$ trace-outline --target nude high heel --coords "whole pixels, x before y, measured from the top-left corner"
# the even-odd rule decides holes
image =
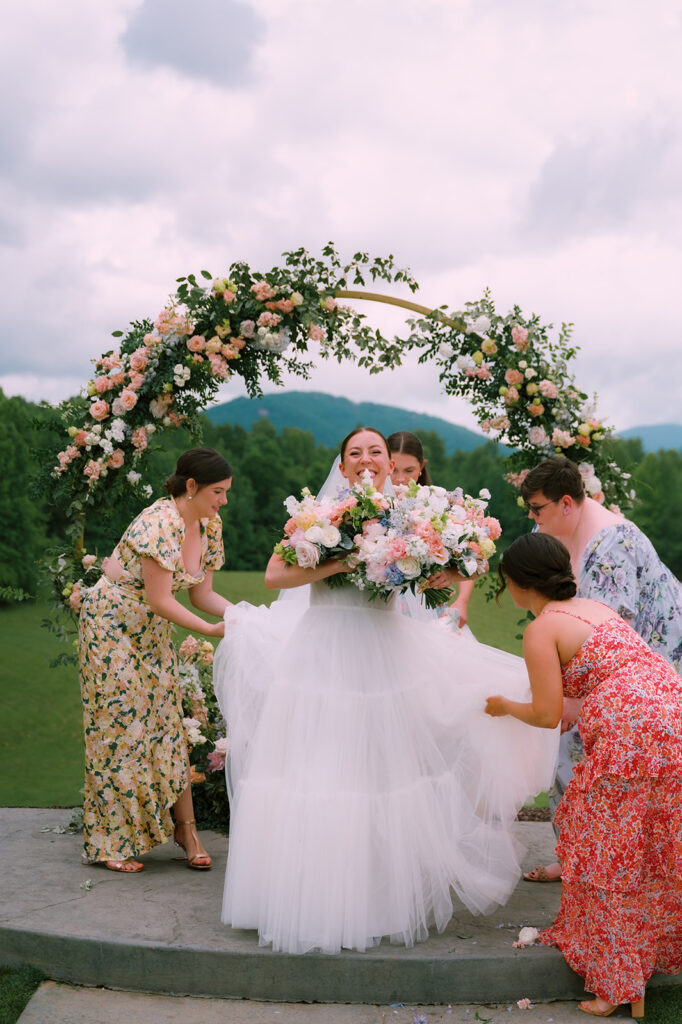
[[[610,1006],[605,1009],[599,1009],[595,1006],[596,1000],[591,1001],[584,1001],[580,1003],[578,1008],[583,1012],[596,1017],[608,1017],[618,1009],[618,1005]],[[640,1019],[644,1017],[644,996],[639,1000],[631,1003],[631,1016],[635,1019]]]
[[[196,836],[196,819],[191,819],[187,820],[175,820],[174,841],[177,846],[184,850],[187,858],[187,867],[199,870],[209,870],[212,864],[212,859],[207,853],[200,853],[196,854],[191,858],[186,849],[178,839],[177,834],[178,826],[183,825],[188,825],[194,833],[198,841],[198,836]]]

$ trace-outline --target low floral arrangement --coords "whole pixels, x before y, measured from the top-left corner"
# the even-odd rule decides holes
[[[340,492],[335,499],[317,499],[305,488],[300,500],[291,495],[284,502],[290,517],[285,526],[285,538],[273,549],[286,563],[310,569],[332,558],[345,559],[351,571],[326,578],[329,586],[351,584],[368,592],[371,600],[377,597],[387,600],[392,594],[408,591],[422,593],[427,607],[436,607],[447,602],[454,594],[450,588],[432,589],[427,581],[441,568],[455,568],[462,576],[471,577],[486,572],[501,531],[499,521],[485,514],[490,493],[483,490],[477,499],[465,494],[459,489],[453,492],[434,486],[419,486],[413,482],[397,489],[395,496],[385,496],[374,487],[369,473],[365,472],[361,482]]]
[[[229,810],[224,769],[228,746],[225,723],[217,703],[212,682],[213,647],[209,639],[198,640],[190,634],[178,648],[178,660],[185,733],[190,754],[190,764],[195,814],[200,827],[211,828],[226,833],[229,822]]]

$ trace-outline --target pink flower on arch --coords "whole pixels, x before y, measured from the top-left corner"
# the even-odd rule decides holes
[[[130,366],[131,370],[139,372],[143,371],[146,367],[148,362],[148,350],[143,346],[135,350],[130,357]]]
[[[559,389],[557,385],[546,379],[544,379],[538,383],[539,390],[542,396],[549,399],[556,399],[559,394]]]
[[[323,340],[325,336],[325,332],[323,328],[311,322],[309,329],[309,336],[311,340],[315,341],[319,341]]]
[[[533,417],[538,417],[542,415],[545,411],[545,407],[541,404],[532,404],[527,407],[529,414]]]
[[[190,352],[199,353],[203,351],[206,345],[205,337],[201,336],[191,336],[186,343]]]
[[[523,373],[515,368],[508,368],[505,373],[505,380],[508,385],[512,386],[516,386],[522,383],[524,379]]]
[[[92,403],[89,409],[89,412],[92,418],[100,422],[108,417],[110,410],[109,404],[105,400],[101,399]]]
[[[517,326],[512,328],[511,334],[513,342],[517,350],[521,352],[525,351],[528,347],[528,331],[526,328]]]
[[[102,471],[102,467],[100,463],[95,460],[90,460],[85,467],[83,471],[84,475],[89,478],[89,484],[91,485],[99,479]]]
[[[123,465],[125,456],[123,449],[115,449],[112,453],[107,462],[107,466],[114,469],[119,469]]]
[[[133,432],[131,439],[131,443],[136,450],[141,452],[148,446],[148,437],[147,432],[144,426],[138,426]]]

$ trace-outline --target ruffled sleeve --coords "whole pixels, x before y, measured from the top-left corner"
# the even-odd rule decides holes
[[[222,522],[219,516],[215,516],[207,521],[206,526],[206,535],[207,541],[203,569],[219,570],[223,565],[225,560],[222,532]]]
[[[166,499],[162,499],[143,511],[129,527],[124,540],[131,549],[140,557],[148,557],[157,562],[164,569],[174,572],[182,570],[181,553],[183,538],[183,531],[180,518],[173,504]]]

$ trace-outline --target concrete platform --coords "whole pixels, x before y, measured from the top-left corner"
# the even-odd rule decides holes
[[[64,827],[72,814],[67,810],[0,808],[0,965],[29,964],[39,968],[52,980],[87,986],[176,995],[284,1002],[354,1003],[368,1006],[475,1004],[513,1002],[525,996],[535,1001],[574,1000],[583,996],[582,980],[566,966],[559,951],[546,947],[512,948],[520,927],[528,923],[540,928],[550,923],[558,907],[560,886],[520,883],[506,907],[487,917],[476,917],[460,908],[444,933],[410,949],[385,943],[363,954],[289,956],[260,947],[255,932],[229,930],[219,922],[227,844],[222,836],[207,832],[201,836],[214,859],[213,871],[188,871],[172,843],[145,856],[146,870],[137,875],[117,874],[81,863],[81,837],[53,831]],[[527,867],[552,859],[553,833],[547,823],[517,824],[519,838],[528,848]]]
[[[424,1024],[475,1024],[479,1021],[502,1024],[572,1024],[585,1016],[578,1011],[576,1002],[533,1004],[528,1010],[520,1010],[515,1003],[498,1005],[482,1004],[441,1006],[396,1005],[390,1006],[268,1003],[238,1000],[233,1001],[110,991],[105,989],[85,989],[47,981],[36,993],[19,1020],[19,1024],[413,1024],[421,1019]],[[629,1017],[629,1010],[624,1007],[612,1020]]]

